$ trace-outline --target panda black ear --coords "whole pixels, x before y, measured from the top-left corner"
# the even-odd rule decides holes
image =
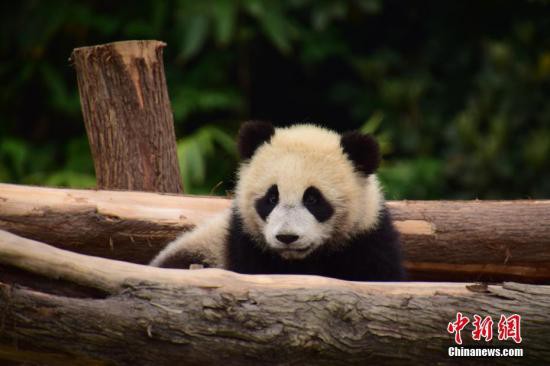
[[[271,123],[259,121],[249,121],[242,124],[239,131],[237,141],[238,148],[241,159],[248,159],[252,157],[257,148],[265,142],[268,142],[275,133],[275,129]]]
[[[344,152],[353,163],[357,170],[367,175],[374,173],[378,167],[380,162],[380,153],[379,146],[375,139],[371,135],[363,134],[357,131],[353,131],[344,133],[341,138],[341,145]]]

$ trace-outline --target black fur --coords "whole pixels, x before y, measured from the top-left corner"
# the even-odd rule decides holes
[[[398,235],[394,228],[388,210],[384,209],[381,213],[379,225],[375,230],[357,234],[339,251],[330,251],[326,245],[302,260],[285,260],[275,253],[264,248],[243,230],[242,220],[235,209],[233,212],[230,224],[228,246],[227,269],[244,274],[303,274],[318,275],[346,280],[359,281],[398,281],[404,278],[400,249],[398,242]]]
[[[334,210],[331,204],[326,200],[321,192],[315,187],[311,186],[304,192],[303,199],[303,204],[314,217],[320,222],[324,222],[328,220],[333,214]]]
[[[249,121],[242,124],[238,134],[237,143],[240,156],[243,160],[251,158],[258,147],[264,143],[269,141],[276,131],[271,123],[258,121]]]
[[[278,202],[279,196],[277,185],[272,185],[265,194],[264,196],[259,199],[255,202],[255,208],[259,216],[265,221],[267,217],[276,206]]]
[[[355,131],[344,133],[341,138],[341,146],[348,157],[354,164],[357,170],[367,175],[369,175],[376,171],[380,162],[380,153],[378,144],[372,136]]]

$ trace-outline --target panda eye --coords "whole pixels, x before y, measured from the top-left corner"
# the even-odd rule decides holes
[[[318,204],[319,204],[322,199],[321,194],[317,189],[313,187],[309,187],[304,193],[303,198],[303,204],[306,206],[314,206]]]
[[[279,201],[279,194],[278,190],[277,185],[272,185],[268,190],[263,198],[266,203],[272,206],[275,206]]]
[[[257,212],[261,219],[265,221],[271,212],[276,206],[279,200],[279,194],[278,190],[277,185],[272,185],[262,197],[257,199],[254,206]]]
[[[310,186],[305,190],[302,200],[304,205],[309,212],[320,222],[324,222],[328,220],[334,213],[334,209],[330,203],[326,199],[321,191],[314,186]]]
[[[307,205],[314,205],[318,203],[318,198],[311,194],[309,195],[307,195],[304,199],[304,204]]]

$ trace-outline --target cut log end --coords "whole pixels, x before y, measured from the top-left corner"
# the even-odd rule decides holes
[[[127,54],[137,58],[141,57],[145,58],[153,56],[157,50],[166,47],[166,43],[158,40],[131,40],[127,41],[118,41],[99,45],[80,47],[74,49],[71,55],[71,59],[74,59],[76,55],[80,56],[81,53],[85,56],[96,53],[101,50],[112,49],[116,50],[119,54]]]

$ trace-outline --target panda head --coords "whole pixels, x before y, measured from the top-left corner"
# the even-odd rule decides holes
[[[286,128],[275,128],[267,122],[247,122],[239,129],[238,148],[243,161],[239,170],[235,201],[237,210],[243,222],[244,229],[263,249],[273,251],[288,260],[300,260],[319,249],[338,250],[348,238],[357,233],[367,231],[376,226],[383,200],[375,174],[380,160],[378,145],[371,136],[355,132],[346,133],[342,135],[313,125],[296,125]]]

